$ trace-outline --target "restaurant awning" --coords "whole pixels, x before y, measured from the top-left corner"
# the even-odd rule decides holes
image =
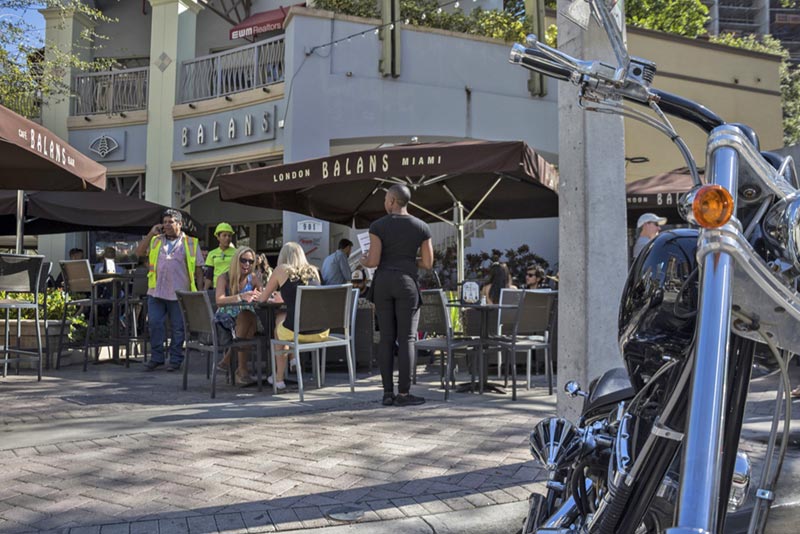
[[[384,191],[394,184],[405,184],[413,191],[409,212],[426,221],[448,223],[456,228],[459,245],[459,275],[463,275],[463,225],[469,219],[520,219],[558,216],[558,174],[555,168],[522,141],[466,141],[406,144],[348,153],[233,173],[219,178],[220,198],[225,201],[296,212],[332,222],[364,227],[385,214]]]
[[[13,190],[27,189],[38,190],[63,191],[104,190],[106,186],[106,168],[83,154],[42,126],[19,115],[0,105],[0,189]]]
[[[234,39],[254,37],[259,34],[284,29],[284,22],[289,10],[291,6],[281,7],[275,9],[257,13],[252,15],[231,28],[229,32],[229,39],[234,40]],[[305,2],[297,5],[304,6]]]
[[[684,167],[626,184],[626,202],[628,210],[628,222],[630,226],[635,225],[638,216],[646,212],[651,212],[668,218],[671,223],[682,222],[677,211],[677,206],[680,195],[684,193],[693,187],[693,181],[688,169]],[[703,170],[699,169],[701,178]]]

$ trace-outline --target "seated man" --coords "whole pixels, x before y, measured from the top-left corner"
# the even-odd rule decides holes
[[[351,280],[353,288],[359,289],[359,301],[364,300],[371,301],[372,294],[371,287],[367,287],[367,277],[366,272],[362,269],[357,269],[352,273]]]

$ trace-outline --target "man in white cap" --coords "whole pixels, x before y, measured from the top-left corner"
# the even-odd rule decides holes
[[[633,247],[633,258],[635,259],[646,245],[660,233],[660,227],[664,225],[668,220],[664,217],[659,217],[652,213],[645,213],[639,217],[637,224],[637,228],[639,235]]]

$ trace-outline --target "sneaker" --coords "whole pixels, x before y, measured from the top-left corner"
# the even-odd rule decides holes
[[[164,365],[164,362],[158,362],[151,360],[149,360],[143,364],[143,370],[147,372],[152,371]]]
[[[169,363],[168,365],[167,363],[165,370],[168,372],[172,372],[179,371],[182,365],[173,363]]]
[[[422,397],[416,396],[409,394],[404,395],[400,394],[395,397],[394,401],[394,405],[399,406],[407,406],[420,405],[425,403],[425,399]]]
[[[287,387],[286,382],[282,381],[277,383],[276,387],[278,394],[283,393],[287,391]],[[267,383],[271,386],[275,383],[272,376],[270,375],[267,379]]]
[[[391,406],[393,405],[395,401],[395,397],[393,393],[385,392],[383,396],[382,403],[383,406]]]

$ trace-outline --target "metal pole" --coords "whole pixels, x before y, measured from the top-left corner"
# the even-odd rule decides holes
[[[22,254],[24,250],[24,206],[24,190],[17,190],[16,215],[16,233],[15,252],[18,254]]]
[[[457,234],[457,247],[458,251],[457,258],[457,279],[459,284],[464,283],[465,269],[464,262],[465,256],[464,243],[464,239],[463,204],[458,201],[454,203],[454,224]]]
[[[716,533],[721,471],[723,446],[734,446],[723,442],[726,409],[725,402],[726,374],[729,359],[728,348],[731,320],[732,285],[734,262],[730,254],[723,252],[711,252],[702,259],[703,268],[700,281],[700,298],[697,319],[697,344],[688,409],[688,422],[684,442],[678,510],[678,526],[667,530],[667,534]],[[723,147],[711,153],[709,160],[710,182],[720,185],[735,194],[737,189],[738,155],[733,148]]]

